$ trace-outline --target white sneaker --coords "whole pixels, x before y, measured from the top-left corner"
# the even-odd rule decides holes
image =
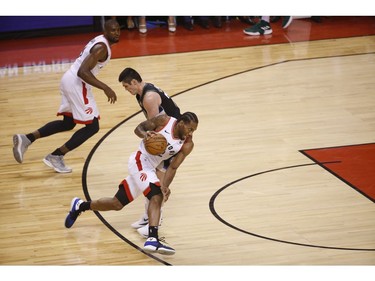
[[[24,154],[27,150],[29,145],[31,144],[31,141],[23,134],[17,134],[13,136],[13,154],[15,159],[18,163],[22,163]]]
[[[141,218],[135,222],[131,224],[131,227],[135,229],[137,229],[141,228],[145,226],[148,228],[148,215],[147,214],[143,214]],[[160,217],[159,226],[161,226],[163,220],[162,211],[161,212]],[[148,235],[148,229],[147,230],[147,237]]]
[[[149,234],[149,224],[145,224],[147,225],[141,227],[137,229],[137,231],[143,238],[147,239]]]
[[[147,239],[149,234],[149,225],[147,222],[147,224],[143,226],[138,228],[137,231],[143,238]],[[159,224],[159,229],[160,229],[162,221],[162,217]]]
[[[62,173],[68,173],[72,172],[72,169],[69,167],[65,165],[62,154],[61,156],[49,154],[42,160],[48,166],[52,168],[57,172]]]
[[[141,218],[135,222],[131,224],[131,227],[135,229],[141,228],[142,227],[148,225],[148,216],[145,214],[143,214]]]

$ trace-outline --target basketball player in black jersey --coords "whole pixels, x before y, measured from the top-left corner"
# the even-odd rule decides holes
[[[150,83],[144,82],[141,77],[139,73],[135,70],[131,68],[126,68],[119,74],[119,81],[127,91],[131,94],[135,96],[147,120],[154,117],[159,114],[164,113],[172,117],[177,118],[181,117],[180,109],[170,97],[162,90],[156,86]]]
[[[180,109],[172,99],[163,90],[152,84],[147,82],[144,82],[140,74],[132,68],[128,67],[121,72],[118,80],[129,93],[135,96],[147,120],[164,113],[170,116],[178,119],[181,116]],[[145,212],[140,219],[132,224],[131,226],[137,230],[139,234],[145,238],[148,238],[148,217],[147,212],[149,201],[146,197],[145,206]],[[171,159],[163,162],[157,169],[157,175],[160,181],[162,181],[166,170],[168,167]]]

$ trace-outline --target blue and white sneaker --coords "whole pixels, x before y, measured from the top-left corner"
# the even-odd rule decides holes
[[[79,211],[79,205],[84,201],[77,197],[76,197],[72,199],[71,203],[71,207],[70,211],[67,216],[65,220],[65,227],[68,228],[72,227],[72,226],[75,222],[78,216],[80,215],[81,211]]]
[[[149,237],[144,244],[143,250],[148,253],[157,253],[167,255],[173,255],[175,254],[175,250],[172,248],[160,242],[161,240],[154,237]]]

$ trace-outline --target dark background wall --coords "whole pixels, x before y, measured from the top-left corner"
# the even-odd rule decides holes
[[[89,16],[0,16],[0,39],[19,38],[26,38],[44,36],[67,34],[74,33],[96,31],[100,30],[101,26],[101,17]]]

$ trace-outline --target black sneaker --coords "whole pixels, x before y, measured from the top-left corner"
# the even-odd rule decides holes
[[[272,29],[267,21],[261,20],[259,23],[251,27],[244,29],[243,32],[248,35],[265,35],[272,34]]]

